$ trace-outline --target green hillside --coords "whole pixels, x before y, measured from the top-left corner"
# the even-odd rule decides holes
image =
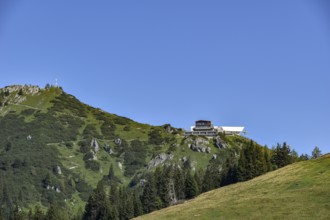
[[[213,139],[209,139],[205,137],[184,137],[182,129],[174,128],[170,125],[154,126],[138,123],[127,118],[105,112],[101,110],[82,103],[73,96],[64,92],[61,88],[49,86],[42,88],[35,86],[27,86],[15,85],[0,89],[0,185],[1,211],[6,212],[13,211],[16,206],[27,210],[38,204],[42,207],[48,207],[52,204],[56,204],[67,209],[69,213],[83,209],[90,194],[101,180],[107,187],[110,166],[112,165],[119,185],[124,186],[137,187],[140,179],[157,167],[174,164],[182,168],[188,164],[191,170],[204,170],[211,163],[223,164],[230,155],[237,161],[240,148],[248,144],[250,140],[240,136],[225,137],[220,135]],[[190,149],[191,145],[198,145],[200,149]]]
[[[249,181],[228,186],[202,194],[196,198],[179,205],[174,206],[139,217],[136,219],[222,219],[330,219],[330,154],[318,159],[296,163],[266,174]]]

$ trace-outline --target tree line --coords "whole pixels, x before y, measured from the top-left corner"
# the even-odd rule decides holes
[[[90,195],[86,205],[85,210],[74,216],[69,216],[65,210],[61,209],[55,205],[51,205],[45,213],[38,207],[28,213],[21,211],[17,206],[9,217],[9,219],[26,219],[32,220],[55,219],[81,219],[85,220],[104,219],[129,219],[167,207],[195,197],[202,193],[227,185],[248,180],[268,172],[285,166],[294,162],[310,159],[311,157],[307,155],[301,155],[299,158],[295,151],[290,149],[290,146],[285,143],[279,144],[271,149],[259,145],[252,141],[242,146],[238,155],[233,151],[225,161],[215,160],[211,160],[206,169],[194,170],[190,160],[189,159],[182,164],[172,164],[161,167],[157,167],[154,171],[139,175],[133,179],[129,186],[123,186],[120,181],[115,175],[111,165],[109,172],[98,184]],[[312,153],[312,158],[317,158],[321,155],[321,151],[316,147]],[[2,217],[0,208],[0,219],[8,219]]]

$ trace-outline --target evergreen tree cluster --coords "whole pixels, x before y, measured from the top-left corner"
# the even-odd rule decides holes
[[[58,219],[65,220],[76,220],[81,219],[81,216],[69,216],[68,212],[62,208],[58,206],[54,205],[51,205],[47,211],[42,210],[42,208],[38,205],[31,209],[27,212],[22,210],[19,206],[15,206],[14,210],[10,213],[3,212],[3,210],[1,210],[0,215],[0,220],[8,220],[6,219],[13,220],[60,220]]]
[[[277,167],[275,168],[280,168],[285,166],[294,162],[294,158],[292,156],[292,152],[289,145],[288,145],[284,142],[282,145],[278,144],[277,145],[275,149],[273,151],[272,163]]]
[[[123,186],[119,178],[114,175],[113,166],[110,167],[109,172],[99,183],[97,187],[90,195],[84,211],[75,216],[68,216],[67,211],[51,205],[47,212],[44,212],[38,207],[28,213],[23,212],[17,207],[15,208],[11,202],[10,204],[12,212],[5,213],[5,209],[0,209],[0,218],[7,219],[81,219],[85,220],[104,219],[128,219],[173,205],[185,200],[194,198],[201,193],[234,183],[248,180],[272,170],[285,166],[300,159],[290,148],[286,143],[278,144],[276,148],[270,149],[261,146],[252,141],[242,145],[238,156],[233,150],[225,161],[215,160],[211,160],[206,169],[193,170],[189,159],[181,166],[177,164],[167,165],[161,167],[157,167],[155,171],[143,174],[138,174],[128,187]],[[7,195],[3,193],[3,199]]]
[[[83,217],[84,220],[98,219],[128,219],[160,209],[176,203],[181,200],[193,198],[201,192],[198,178],[200,179],[203,177],[198,176],[196,171],[193,176],[191,169],[181,168],[176,165],[168,165],[170,166],[159,167],[153,172],[145,174],[134,187],[126,187],[120,186],[114,181],[116,178],[111,170],[107,177],[111,183],[109,193],[107,194],[104,186],[106,182],[101,181],[90,196],[86,205]]]
[[[266,147],[262,147],[251,140],[248,144],[243,145],[238,156],[233,152],[225,161],[215,160],[211,160],[205,171],[201,169],[193,172],[189,159],[184,163],[182,167],[176,164],[169,165],[161,167],[157,167],[155,171],[141,176],[140,182],[135,181],[131,188],[119,187],[117,183],[112,185],[107,197],[107,195],[102,184],[97,187],[91,195],[86,206],[83,220],[96,219],[128,219],[170,206],[184,200],[191,199],[202,193],[227,185],[241,181],[245,181],[277,168],[293,162],[292,152],[287,144],[279,145],[275,149],[271,150]],[[110,181],[116,179],[110,168],[110,172],[107,177]]]
[[[264,148],[258,145],[252,141],[250,141],[250,143],[245,147],[241,149],[240,156],[238,161],[237,172],[237,181],[245,181],[253,178],[272,170],[273,167],[271,163],[271,159],[270,152],[268,148]]]

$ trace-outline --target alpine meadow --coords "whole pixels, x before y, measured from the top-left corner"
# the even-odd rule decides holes
[[[220,132],[212,137],[193,135],[186,135],[183,129],[173,127],[169,124],[154,126],[138,123],[127,118],[106,112],[83,103],[59,87],[47,84],[44,88],[28,85],[13,85],[0,89],[0,177],[1,219],[128,219],[152,212],[148,219],[187,219],[195,216],[199,219],[253,219],[268,216],[275,219],[283,216],[327,219],[328,215],[329,193],[326,183],[329,178],[329,157],[298,163],[294,162],[309,160],[308,154],[299,156],[288,144],[282,143],[270,149],[240,135],[229,135]],[[153,212],[173,205],[163,212]],[[275,207],[281,207],[280,212],[274,212]],[[320,151],[314,157],[321,157]],[[221,187],[215,191],[208,191]]]

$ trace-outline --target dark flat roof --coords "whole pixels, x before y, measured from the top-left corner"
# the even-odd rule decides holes
[[[209,120],[198,120],[195,122],[212,122]]]

